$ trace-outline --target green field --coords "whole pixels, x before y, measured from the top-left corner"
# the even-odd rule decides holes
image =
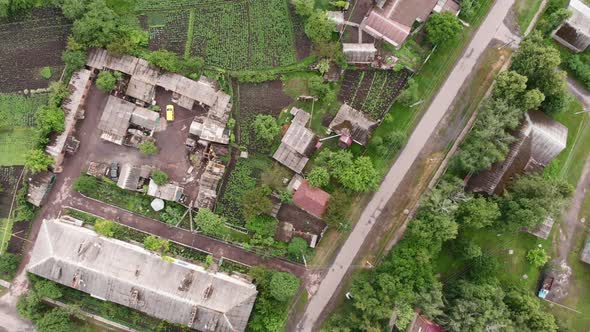
[[[0,166],[8,166],[23,165],[25,160],[25,154],[33,145],[34,130],[31,128],[17,128],[0,131]]]
[[[294,33],[287,0],[216,1],[212,0],[178,0],[168,1],[140,0],[136,7],[142,27],[150,32],[150,48],[155,49],[164,48],[185,56],[190,55],[203,57],[208,65],[232,70],[259,69],[286,65],[296,62]]]

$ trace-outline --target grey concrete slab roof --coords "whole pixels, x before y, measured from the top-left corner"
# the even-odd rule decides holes
[[[104,132],[120,137],[124,137],[127,132],[132,114],[135,108],[134,104],[113,96],[109,96],[98,126],[98,128]]]
[[[202,331],[230,332],[237,331],[244,331],[257,295],[257,291],[254,285],[247,281],[221,273],[206,272],[202,267],[178,260],[163,258],[138,246],[110,238],[103,237],[91,230],[56,220],[44,220],[42,224],[27,267],[29,272],[90,294],[95,297],[120,304],[143,312],[154,317],[187,326]]]

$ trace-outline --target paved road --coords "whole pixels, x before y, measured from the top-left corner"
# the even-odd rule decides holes
[[[171,226],[163,223],[159,221],[148,218],[130,212],[95,200],[84,197],[76,192],[68,202],[71,207],[88,212],[103,218],[111,220],[117,220],[117,222],[138,230],[148,233],[157,235],[163,238],[209,253],[218,259],[222,257],[238,262],[252,266],[262,265],[276,270],[293,273],[299,277],[304,277],[306,269],[303,265],[277,258],[263,259],[255,253],[247,251],[237,246],[231,245],[212,238],[183,229]]]
[[[516,0],[497,0],[484,22],[476,33],[463,56],[457,64],[410,137],[406,146],[388,173],[380,187],[365,209],[346,242],[338,254],[332,266],[320,284],[316,293],[312,296],[304,314],[297,326],[298,331],[310,331],[317,330],[318,320],[324,309],[335,293],[338,286],[347,272],[384,206],[392,196],[425,145],[427,141],[451,105],[453,100],[458,93],[463,83],[474,68],[478,58],[497,34],[505,34],[503,21]]]

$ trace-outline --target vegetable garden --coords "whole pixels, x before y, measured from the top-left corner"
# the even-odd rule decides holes
[[[71,24],[61,14],[59,10],[46,7],[33,9],[27,16],[11,19],[0,19],[0,56],[3,60],[0,64],[0,92],[11,92],[29,89],[47,88],[48,81],[40,76],[40,70],[45,67],[50,67],[52,72],[60,74],[64,66],[60,56],[65,47]]]
[[[296,61],[294,42],[294,30],[286,0],[238,0],[221,2],[210,0],[176,0],[163,2],[151,0],[142,0],[136,5],[142,27],[150,33],[150,49],[164,48],[182,55],[202,56],[208,65],[232,70],[259,69],[291,64]]]
[[[403,69],[399,71],[378,71],[370,70],[366,71],[354,70],[347,70],[344,75],[342,86],[339,96],[340,101],[346,103],[354,108],[367,114],[372,118],[376,120],[381,120],[391,107],[396,98],[402,91],[410,75],[409,71]]]

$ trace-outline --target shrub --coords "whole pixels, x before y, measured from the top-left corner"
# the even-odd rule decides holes
[[[160,170],[154,170],[151,174],[151,178],[156,184],[160,186],[165,184],[168,183],[169,179],[168,175],[164,172]]]
[[[158,148],[154,142],[152,141],[147,141],[140,144],[139,147],[140,152],[146,155],[154,155],[158,153],[159,152]]]
[[[308,174],[307,179],[308,181],[311,186],[319,188],[324,187],[329,183],[330,177],[328,170],[324,167],[316,167],[312,169],[312,171]]]
[[[273,217],[268,215],[262,214],[250,219],[246,221],[246,228],[250,231],[254,233],[258,236],[263,238],[272,237],[274,234],[278,223],[277,219]]]
[[[253,123],[253,128],[256,139],[261,145],[270,145],[280,132],[280,127],[277,123],[274,117],[270,115],[258,114],[255,119]]]
[[[107,93],[111,91],[115,88],[117,81],[116,77],[109,71],[103,70],[98,75],[96,82],[97,87],[104,92],[108,92]]]
[[[53,158],[46,153],[40,149],[33,149],[26,154],[25,165],[33,174],[41,172],[47,170],[53,163]]]
[[[148,250],[154,251],[158,251],[164,253],[168,251],[169,249],[169,241],[164,239],[162,239],[154,235],[150,235],[144,239],[144,248]]]
[[[5,253],[1,255],[0,256],[0,274],[12,275],[17,271],[20,260],[19,256],[9,253]]]
[[[300,258],[303,253],[304,255],[307,250],[308,246],[308,244],[306,240],[300,237],[294,237],[290,242],[287,249],[288,254],[293,258],[296,259]]]
[[[534,248],[536,249],[529,250],[526,255],[527,261],[532,265],[535,267],[541,267],[545,265],[549,260],[551,258],[547,254],[543,248]]]
[[[44,67],[40,70],[40,76],[45,79],[49,80],[50,79],[52,75],[52,71],[50,67],[48,66]]]
[[[102,219],[95,222],[94,229],[97,233],[107,237],[113,237],[115,233],[116,224],[112,221],[104,219]]]
[[[297,291],[299,287],[299,281],[296,277],[289,273],[281,272],[273,272],[270,282],[270,292],[273,298],[281,302],[285,302],[289,300]]]

